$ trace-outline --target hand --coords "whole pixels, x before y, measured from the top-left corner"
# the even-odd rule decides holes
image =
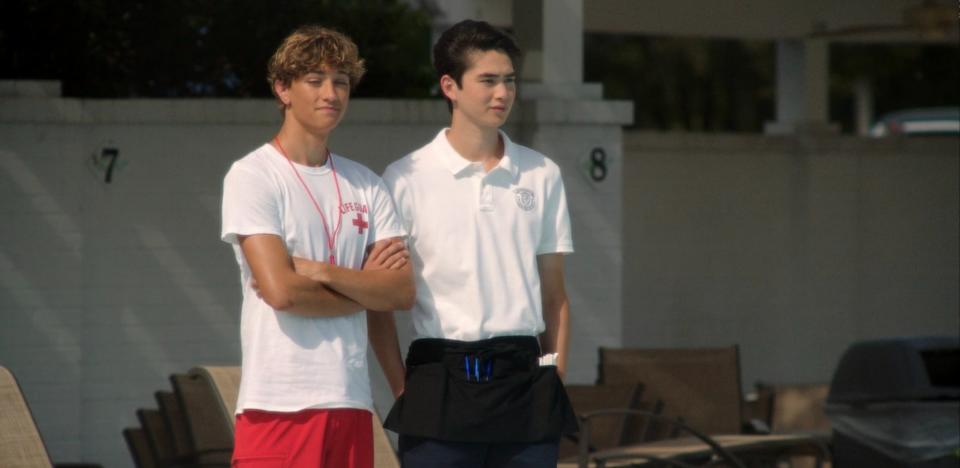
[[[407,263],[409,256],[409,252],[402,240],[398,239],[390,239],[392,240],[377,242],[368,255],[363,267],[364,270],[392,269],[400,269]]]

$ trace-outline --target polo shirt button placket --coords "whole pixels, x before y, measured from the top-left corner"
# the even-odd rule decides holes
[[[480,192],[479,207],[481,211],[493,211],[493,203],[492,190],[489,184],[487,184],[485,176],[480,179]]]

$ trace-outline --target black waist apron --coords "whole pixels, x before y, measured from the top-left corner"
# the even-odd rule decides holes
[[[512,336],[469,342],[440,339],[421,339],[413,341],[408,352],[405,391],[397,400],[384,423],[385,427],[400,434],[456,442],[501,443],[531,443],[559,439],[562,434],[576,433],[578,429],[575,416],[555,366],[539,366],[540,344],[535,336]]]

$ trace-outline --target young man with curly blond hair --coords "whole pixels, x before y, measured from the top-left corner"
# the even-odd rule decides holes
[[[269,62],[268,81],[283,113],[282,127],[271,140],[234,163],[224,179],[222,239],[232,245],[240,268],[243,297],[241,317],[242,375],[238,401],[233,467],[318,466],[372,468],[372,403],[367,364],[367,320],[371,323],[369,340],[375,351],[397,348],[395,333],[379,333],[380,310],[409,309],[415,290],[401,237],[405,235],[383,181],[367,168],[327,149],[329,138],[347,110],[350,94],[365,71],[356,46],[346,35],[318,26],[306,26],[295,31],[283,41]],[[403,366],[397,361],[383,364],[385,369]]]

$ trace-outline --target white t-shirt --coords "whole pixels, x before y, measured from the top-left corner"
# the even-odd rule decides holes
[[[311,199],[285,157],[267,143],[233,164],[224,180],[222,240],[232,244],[239,265],[243,296],[241,321],[242,377],[236,412],[250,409],[289,412],[312,408],[333,408],[342,407],[372,409],[366,352],[367,338],[365,314],[359,313],[334,318],[308,317],[275,310],[257,296],[251,285],[252,273],[238,242],[238,235],[274,234],[282,238],[290,255],[327,262],[330,254],[322,221]],[[399,223],[389,194],[380,178],[360,164],[333,154],[324,167],[295,166],[323,211],[332,233],[340,222],[334,252],[337,265],[357,269],[361,267],[366,247],[378,240],[406,235]],[[336,173],[342,204],[338,205],[338,194],[330,164],[331,159]]]
[[[384,173],[384,179],[394,198],[399,215],[407,231],[417,290],[416,301],[411,312],[417,338],[442,338],[469,341],[512,335],[536,336],[544,330],[537,255],[549,253],[569,253],[574,250],[563,183],[558,166],[540,153],[512,142],[501,132],[506,152],[497,166],[485,173],[481,165],[462,158],[448,143],[445,128],[428,144],[390,165]]]

